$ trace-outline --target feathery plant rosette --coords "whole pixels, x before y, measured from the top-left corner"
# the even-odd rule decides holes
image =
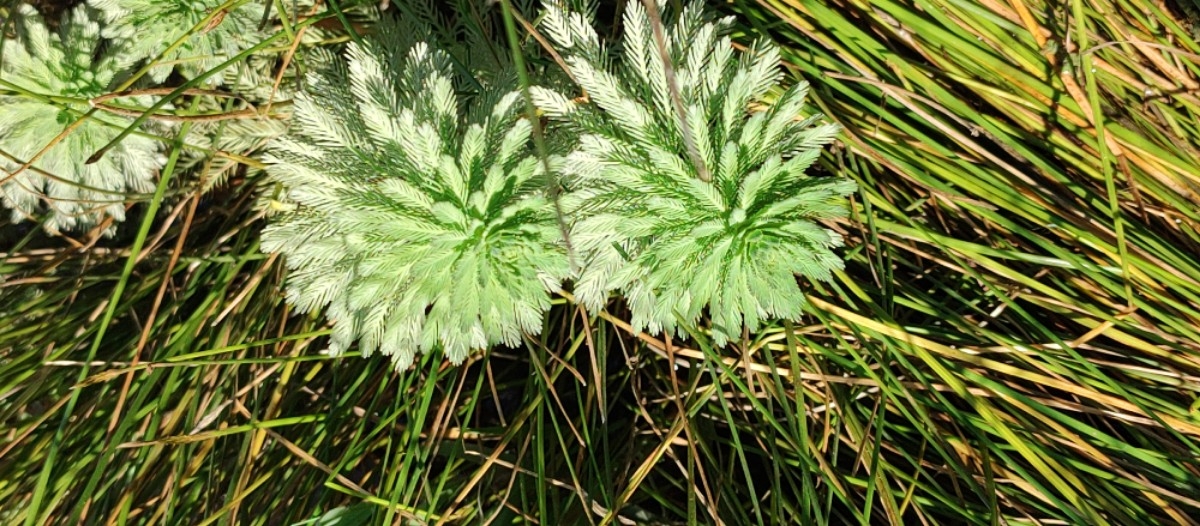
[[[96,57],[101,32],[83,5],[66,14],[57,33],[50,31],[33,8],[24,3],[18,9],[17,40],[6,40],[0,71],[0,195],[16,221],[37,215],[43,202],[50,209],[43,226],[50,231],[90,228],[109,216],[119,221],[125,219],[124,193],[152,191],[154,174],[165,162],[156,140],[134,134],[126,137],[97,162],[86,165],[86,160],[128,126],[133,119],[98,111],[55,144],[26,170],[18,170],[90,109],[88,100],[107,92],[119,68],[113,57],[119,49]],[[148,104],[146,100],[134,97],[133,102]]]
[[[675,99],[648,12],[636,1],[627,4],[621,53],[614,61],[584,14],[569,12],[557,3],[548,4],[542,27],[560,48],[573,75],[591,102],[581,103],[547,89],[535,89],[536,102],[551,118],[571,124],[581,135],[579,147],[566,164],[572,191],[563,204],[575,221],[570,233],[574,248],[581,253],[583,270],[575,285],[576,296],[591,309],[602,308],[612,291],[622,292],[632,312],[632,323],[638,330],[682,332],[680,321],[695,325],[707,307],[718,346],[740,336],[744,327],[754,332],[765,318],[798,319],[806,302],[794,275],[825,281],[844,264],[831,250],[841,245],[841,238],[815,221],[845,215],[845,197],[856,189],[854,181],[808,177],[803,174],[841,129],[835,124],[820,124],[820,114],[799,121],[807,85],[802,83],[783,92],[766,111],[750,114],[750,104],[762,102],[782,79],[776,47],[761,41],[739,57],[724,32],[731,21],[706,22],[701,2],[692,2],[663,30],[679,99]]]
[[[532,125],[519,114],[520,94],[485,88],[465,103],[455,91],[480,85],[452,66],[451,57],[423,42],[401,43],[405,36],[379,29],[381,39],[348,46],[346,66],[309,77],[309,93],[298,95],[290,134],[274,141],[265,158],[270,176],[284,184],[295,209],[280,215],[263,233],[263,250],[285,254],[289,268],[288,297],[302,311],[324,307],[334,326],[330,352],[342,353],[356,340],[364,355],[377,351],[390,356],[398,369],[409,367],[416,353],[441,349],[457,364],[472,351],[501,343],[516,345],[524,333],[539,334],[551,294],[570,273],[553,204],[544,194],[546,181],[542,163],[528,151]]]
[[[226,0],[89,0],[88,4],[100,12],[104,22],[103,36],[121,42],[125,49],[122,59],[126,67],[143,59],[152,59],[164,51],[217,9],[226,4]],[[226,12],[217,14],[211,23],[189,36],[175,49],[160,59],[162,64],[151,68],[148,74],[154,82],[163,82],[174,68],[190,79],[202,73],[263,40],[268,35],[258,29],[266,4],[256,0],[248,0],[236,4]],[[222,76],[216,75],[208,81],[215,83],[222,82]]]

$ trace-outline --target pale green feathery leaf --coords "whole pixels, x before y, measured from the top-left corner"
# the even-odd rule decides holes
[[[290,133],[272,142],[265,157],[271,178],[284,184],[295,209],[278,215],[263,234],[263,250],[284,254],[289,268],[288,299],[302,311],[324,308],[334,327],[330,351],[344,353],[355,341],[364,354],[378,352],[389,355],[398,369],[411,365],[415,355],[441,349],[456,364],[473,352],[499,344],[517,345],[524,334],[538,334],[551,296],[570,272],[553,205],[547,195],[543,167],[530,150],[531,127],[519,113],[518,94],[490,84],[481,76],[465,77],[463,68],[432,41],[383,37],[348,46],[345,64],[308,78],[308,92],[297,96]],[[393,34],[389,21],[378,30],[381,35]]]
[[[130,135],[92,165],[86,160],[128,126],[132,119],[100,111],[78,125],[25,170],[19,169],[90,110],[88,100],[107,93],[120,68],[113,58],[119,48],[97,56],[101,30],[84,5],[67,12],[57,32],[50,31],[33,8],[23,3],[18,10],[17,39],[6,41],[0,65],[0,196],[16,221],[39,216],[44,208],[47,212],[43,225],[49,232],[90,228],[110,216],[118,221],[124,220],[127,192],[145,193],[153,189],[154,174],[165,163],[158,141],[144,136]],[[125,98],[121,103],[146,106],[150,102],[141,98]]]
[[[625,297],[636,329],[683,334],[681,323],[696,325],[706,313],[710,317],[715,343],[722,345],[770,319],[798,319],[806,302],[795,276],[827,281],[843,262],[831,251],[842,244],[840,236],[814,222],[845,214],[845,197],[856,189],[853,181],[810,177],[804,173],[839,130],[835,124],[820,124],[820,115],[800,120],[806,88],[803,83],[783,91],[768,110],[754,113],[751,106],[761,105],[782,81],[778,50],[767,42],[756,43],[748,51],[736,55],[726,31],[729,20],[710,21],[703,12],[703,2],[693,1],[663,27],[676,86],[673,94],[649,13],[640,1],[626,3],[620,53],[610,57],[585,16],[551,0],[546,6],[542,26],[559,47],[586,101],[543,88],[533,90],[535,101],[550,118],[574,128],[581,135],[577,150],[568,157],[566,175],[572,188],[563,201],[574,222],[569,235],[582,258],[582,273],[575,282],[575,295],[590,309],[601,309],[615,290]],[[689,151],[682,126],[691,133],[696,151]],[[687,112],[681,120],[678,105]]]
[[[126,48],[121,57],[123,66],[130,66],[144,59],[151,59],[163,53],[174,43],[187,35],[181,45],[160,59],[161,64],[150,68],[149,75],[155,82],[163,82],[174,68],[190,79],[262,41],[268,34],[259,28],[266,4],[259,0],[245,0],[234,3],[231,8],[218,12],[227,2],[223,0],[88,0],[88,5],[99,11],[104,23],[103,36],[121,43]],[[215,13],[209,23],[195,31],[196,26]],[[210,77],[210,82],[219,83],[223,81],[221,74]]]

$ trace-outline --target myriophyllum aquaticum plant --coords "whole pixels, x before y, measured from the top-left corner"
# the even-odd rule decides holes
[[[47,211],[43,225],[50,232],[90,228],[109,216],[119,221],[125,217],[125,193],[152,191],[154,175],[165,161],[156,140],[134,134],[124,138],[95,163],[86,164],[89,157],[103,147],[132,122],[130,118],[100,111],[77,123],[90,109],[89,99],[108,93],[119,67],[114,57],[122,51],[115,49],[98,56],[101,30],[83,5],[65,14],[58,32],[51,32],[31,6],[22,3],[17,10],[16,39],[5,40],[0,66],[0,195],[16,221],[39,216],[44,206]],[[22,168],[66,129],[75,126],[28,167]],[[140,105],[148,105],[149,100],[126,99]]]
[[[416,353],[441,349],[457,364],[472,352],[499,344],[519,344],[524,334],[539,334],[551,294],[570,273],[554,203],[545,195],[548,185],[543,162],[530,152],[531,124],[521,114],[521,95],[468,74],[443,52],[428,43],[400,44],[398,32],[381,28],[363,44],[349,44],[345,64],[308,79],[308,91],[296,97],[291,132],[271,144],[265,157],[270,176],[285,186],[288,212],[279,214],[263,234],[263,249],[284,254],[289,268],[288,299],[302,311],[323,308],[333,324],[330,352],[342,353],[356,340],[362,352],[388,354],[398,369],[409,367]],[[474,90],[468,101],[458,94]]]
[[[263,1],[251,0],[231,4],[231,8],[217,11],[227,4],[227,0],[88,0],[88,4],[100,12],[104,23],[103,36],[121,43],[125,50],[121,57],[123,67],[145,59],[152,59],[161,55],[157,65],[150,68],[149,75],[154,82],[163,82],[174,68],[187,78],[192,78],[216,66],[265,39],[268,35],[259,29],[266,5]],[[209,78],[209,83],[219,83],[224,79],[220,74]],[[186,36],[181,44],[169,52],[163,54],[171,45]],[[202,27],[196,27],[206,19],[211,20]]]
[[[564,164],[571,191],[563,203],[574,224],[569,234],[583,269],[574,286],[575,295],[590,309],[601,309],[615,290],[625,296],[635,329],[682,333],[683,324],[694,326],[708,310],[714,342],[722,346],[769,318],[797,319],[806,301],[795,276],[827,281],[844,263],[831,249],[842,245],[841,237],[816,222],[845,214],[845,197],[856,189],[853,181],[805,176],[823,146],[833,141],[840,128],[815,115],[800,119],[807,86],[803,82],[781,92],[765,111],[749,111],[777,91],[782,78],[776,47],[760,41],[742,53],[735,53],[726,30],[732,20],[706,21],[699,1],[692,2],[656,36],[653,15],[662,13],[663,1],[653,13],[636,0],[627,3],[619,54],[605,48],[588,17],[549,1],[541,28],[557,46],[587,102],[543,88],[533,91],[539,107],[555,121],[567,124],[581,135],[578,148]]]

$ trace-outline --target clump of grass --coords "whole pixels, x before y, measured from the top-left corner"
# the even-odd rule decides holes
[[[827,168],[854,175],[863,190],[861,208],[843,228],[861,250],[839,285],[815,302],[820,325],[798,339],[802,374],[871,378],[863,387],[845,387],[836,418],[814,428],[809,436],[838,437],[872,475],[856,485],[854,464],[825,463],[814,470],[843,504],[827,509],[870,510],[881,518],[941,517],[952,521],[1033,520],[1078,523],[1175,523],[1195,514],[1198,503],[1188,492],[1198,482],[1196,406],[1200,278],[1197,240],[1196,103],[1190,92],[1199,72],[1188,58],[1200,49],[1169,14],[1154,7],[1118,2],[1052,4],[1022,1],[1005,4],[936,2],[919,7],[905,3],[827,4],[766,0],[742,10],[745,26],[789,43],[785,58],[812,85],[815,102],[847,128],[846,150],[823,161]]]

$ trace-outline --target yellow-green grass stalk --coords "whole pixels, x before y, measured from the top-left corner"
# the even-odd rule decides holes
[[[839,286],[819,294],[814,312],[823,322],[800,338],[799,364],[789,359],[782,342],[769,345],[794,373],[864,376],[879,387],[838,404],[841,418],[881,418],[890,422],[879,470],[844,492],[845,508],[880,509],[885,487],[903,501],[900,513],[873,511],[876,519],[931,517],[977,522],[1062,519],[1073,523],[1175,522],[1194,515],[1200,504],[1189,492],[1200,480],[1196,395],[1200,383],[1200,246],[1196,232],[1200,186],[1196,136],[1199,45],[1158,3],[1078,2],[1064,6],[1028,1],[840,1],[764,0],[735,4],[748,32],[768,32],[788,49],[785,59],[798,76],[812,82],[815,105],[846,127],[845,151],[826,159],[825,168],[853,175],[860,182],[862,203],[843,231],[860,247]],[[815,424],[809,435],[839,436],[862,457],[876,450],[837,420]],[[850,488],[868,464],[836,464],[823,470],[823,480]]]

